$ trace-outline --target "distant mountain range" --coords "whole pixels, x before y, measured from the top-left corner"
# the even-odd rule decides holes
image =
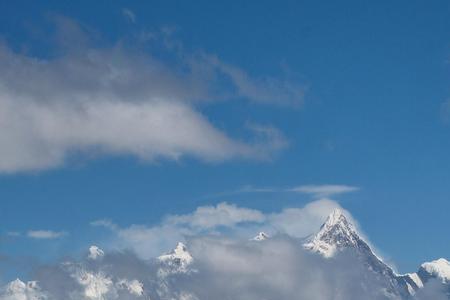
[[[178,289],[178,277],[187,277],[197,274],[202,270],[197,270],[196,259],[188,250],[187,246],[180,242],[172,252],[160,256],[149,265],[144,264],[140,267],[141,261],[126,261],[125,264],[136,264],[135,269],[139,270],[141,278],[148,279],[132,279],[129,274],[122,272],[120,266],[114,266],[115,259],[108,258],[104,251],[95,246],[91,246],[84,262],[80,263],[64,262],[49,273],[65,278],[63,282],[71,281],[72,286],[67,283],[52,286],[52,282],[42,284],[36,281],[23,282],[17,279],[8,284],[0,290],[0,300],[38,300],[87,299],[91,300],[130,299],[155,299],[200,300],[196,296]],[[404,274],[398,274],[378,256],[374,252],[342,210],[338,209],[332,212],[316,234],[300,241],[299,246],[304,248],[307,252],[316,254],[323,260],[331,262],[342,255],[349,255],[359,266],[363,270],[361,278],[354,279],[370,289],[370,281],[377,281],[383,287],[376,299],[412,299],[431,282],[439,285],[450,300],[450,263],[444,258],[422,264],[416,273]],[[249,243],[266,243],[272,238],[263,231],[247,242]],[[52,289],[65,296],[55,296],[46,291]],[[149,268],[152,268],[151,280],[147,274]],[[72,284],[78,285],[75,290]],[[368,299],[361,295],[361,299]],[[67,293],[70,288],[74,290]]]
[[[448,295],[450,300],[450,262],[443,258],[434,261],[423,263],[420,268],[416,273],[403,274],[398,274],[387,264],[382,259],[376,255],[367,242],[363,239],[354,226],[340,209],[335,209],[328,217],[326,221],[315,235],[306,239],[303,243],[303,247],[308,250],[319,254],[328,259],[333,259],[334,256],[341,252],[349,252],[357,257],[359,262],[364,266],[371,275],[375,275],[379,280],[386,283],[385,297],[395,299],[408,299],[413,298],[417,291],[422,288],[432,279],[436,280],[442,284],[444,289],[448,290]],[[189,271],[188,267],[194,260],[187,250],[185,245],[179,243],[175,250],[171,253],[158,257],[166,267],[162,269],[167,273],[181,273]],[[250,240],[262,242],[270,238],[268,234],[261,232]]]

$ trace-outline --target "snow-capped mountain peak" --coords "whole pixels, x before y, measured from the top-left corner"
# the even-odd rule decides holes
[[[104,256],[104,251],[98,247],[94,245],[93,245],[89,247],[89,251],[88,256],[89,259],[94,260],[98,259]]]
[[[345,248],[357,246],[358,242],[362,240],[359,236],[354,225],[350,222],[341,209],[335,209],[328,217],[324,224],[321,227],[318,233],[305,244],[304,247],[312,251],[317,252],[327,257],[331,257],[335,254],[336,250],[340,250]]]
[[[259,232],[258,235],[257,235],[253,238],[251,239],[254,241],[263,241],[268,239],[269,237],[269,235],[264,232]]]
[[[341,209],[335,209],[328,217],[324,224],[322,226],[320,232],[319,230],[319,234],[325,234],[326,232],[331,230],[336,227],[340,228],[342,231],[348,235],[350,235],[350,233],[356,233],[356,230],[353,224],[350,222]]]
[[[369,245],[358,233],[355,227],[350,220],[341,209],[336,209],[330,214],[325,222],[321,227],[318,233],[308,240],[304,245],[306,249],[320,254],[327,258],[333,258],[338,252],[346,250],[352,251],[367,268],[368,271],[373,272],[376,276],[382,280],[386,280],[387,286],[386,290],[389,295],[395,298],[399,296],[404,297],[411,295],[417,285],[413,283],[413,279],[398,275],[373,252]],[[414,288],[409,285],[408,280],[414,285]]]
[[[29,281],[26,283],[20,280],[21,279],[16,279],[7,285],[3,294],[3,299],[23,299],[38,300],[45,299],[45,295],[41,291],[36,281]]]
[[[436,277],[440,279],[443,283],[450,283],[450,262],[443,258],[442,258],[429,262],[423,263],[421,266],[421,270],[423,270],[427,273],[432,277]]]
[[[187,249],[186,245],[185,245],[179,241],[177,245],[172,252],[159,256],[158,259],[162,264],[163,266],[160,270],[160,275],[164,275],[176,273],[183,273],[188,272],[188,266],[193,262],[193,258]]]
[[[166,255],[160,256],[160,260],[169,259],[178,259],[183,264],[190,264],[193,260],[192,256],[191,255],[188,251],[186,245],[181,242],[178,242],[176,247],[175,248],[172,253]]]

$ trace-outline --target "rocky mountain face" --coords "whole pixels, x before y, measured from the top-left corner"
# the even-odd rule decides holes
[[[340,252],[349,251],[356,255],[359,261],[366,266],[367,270],[387,282],[387,292],[394,297],[402,299],[408,299],[413,297],[419,289],[423,288],[426,283],[431,280],[438,280],[447,291],[450,300],[450,263],[443,258],[422,264],[417,273],[403,274],[398,274],[378,256],[374,253],[368,243],[360,236],[355,227],[342,211],[338,209],[331,213],[316,235],[307,239],[304,245],[305,249],[318,253],[327,258],[331,258]]]
[[[355,255],[360,262],[367,268],[367,272],[370,272],[379,279],[385,281],[387,285],[386,290],[387,294],[396,297],[407,298],[414,292],[415,286],[411,286],[407,279],[402,276],[398,275],[386,264],[379,257],[375,255],[368,243],[359,235],[355,227],[344,214],[342,210],[336,209],[329,216],[316,235],[308,239],[304,245],[305,249],[319,253],[327,258],[331,258],[341,252],[348,251]]]

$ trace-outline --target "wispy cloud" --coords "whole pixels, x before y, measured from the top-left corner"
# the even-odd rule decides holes
[[[35,239],[57,239],[63,237],[67,235],[67,232],[62,231],[56,232],[58,231],[46,230],[31,230],[27,232],[27,237]]]
[[[355,192],[361,189],[358,187],[346,185],[301,185],[287,188],[279,187],[259,187],[251,185],[246,185],[241,187],[234,190],[228,191],[212,194],[205,196],[205,198],[213,198],[249,193],[302,193],[311,195],[315,198],[325,198],[340,194]]]
[[[136,17],[135,13],[131,10],[127,8],[123,8],[125,9],[122,9],[122,12],[126,19],[133,23],[136,23]]]
[[[167,223],[177,225],[188,225],[192,227],[198,227],[204,229],[208,229],[220,226],[233,226],[240,223],[247,222],[254,222],[259,223],[264,221],[265,217],[260,211],[252,209],[238,207],[234,204],[220,203],[216,206],[207,206],[199,207],[191,214],[169,216],[166,220]]]
[[[325,197],[329,197],[335,195],[353,192],[357,191],[360,189],[357,187],[345,185],[302,185],[300,186],[294,187],[287,190],[287,191],[294,192],[303,193],[312,195],[317,198]]]
[[[10,231],[6,232],[6,235],[10,237],[19,237],[21,236],[21,232],[15,231]]]

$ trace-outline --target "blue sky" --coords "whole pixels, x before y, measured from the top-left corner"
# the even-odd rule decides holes
[[[335,200],[352,214],[369,238],[402,272],[413,271],[424,261],[448,255],[450,240],[447,229],[450,191],[450,110],[447,103],[450,99],[450,4],[446,1],[348,1],[342,4],[331,1],[286,1],[275,4],[268,1],[223,3],[160,1],[122,2],[17,1],[0,3],[0,38],[12,56],[54,61],[79,47],[83,53],[96,48],[100,57],[119,44],[124,45],[117,57],[145,74],[146,60],[133,66],[134,58],[151,53],[152,59],[163,63],[163,73],[157,73],[156,81],[168,72],[173,76],[161,94],[176,97],[189,93],[189,98],[198,98],[178,108],[193,114],[194,121],[206,126],[212,143],[219,142],[219,149],[182,145],[174,150],[169,140],[167,152],[155,150],[151,144],[139,145],[159,153],[150,159],[128,144],[126,150],[107,140],[107,151],[86,150],[59,161],[52,156],[47,166],[29,167],[9,163],[13,157],[6,156],[0,179],[0,230],[2,234],[0,253],[33,261],[46,260],[76,253],[91,243],[108,244],[103,231],[90,225],[93,220],[108,219],[122,227],[138,224],[158,224],[165,215],[186,214],[201,206],[226,202],[268,213],[279,211],[286,207],[302,207],[315,198],[309,194],[284,191],[296,186],[332,184],[358,187],[359,191],[333,196]],[[20,153],[23,147],[41,147],[50,152],[62,141],[51,141],[49,148],[28,128],[32,138],[20,147],[3,153]],[[22,234],[31,230],[49,230],[65,233],[56,239],[28,239]],[[65,20],[83,27],[92,39],[84,45]],[[4,76],[15,83],[28,78],[9,66],[11,73]],[[51,95],[70,94],[77,86],[68,89],[44,91]],[[190,58],[199,68],[198,72],[183,72]],[[85,136],[70,144],[68,152],[86,142]],[[150,46],[138,39],[146,36],[151,42],[155,34],[155,42]],[[60,27],[65,27],[63,38],[53,38]],[[207,73],[212,71],[216,82],[210,86]],[[22,237],[11,237],[7,232],[20,232]],[[214,91],[204,94],[203,84]],[[203,74],[202,63],[211,68]],[[243,73],[247,80],[232,76]],[[0,130],[12,132],[5,124]],[[261,188],[271,191],[249,192]],[[191,86],[199,82],[199,91]],[[180,84],[176,75],[183,74]]]

